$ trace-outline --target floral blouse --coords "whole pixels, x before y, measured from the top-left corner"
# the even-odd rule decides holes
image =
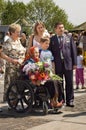
[[[18,40],[14,41],[13,39],[9,38],[3,45],[3,50],[6,55],[14,59],[18,59],[21,64],[24,60],[26,51],[26,50],[22,45],[20,41],[21,40]],[[4,100],[6,97],[6,93],[10,83],[15,80],[17,79],[20,74],[18,70],[20,69],[20,65],[19,64],[17,65],[11,64],[13,63],[6,62],[5,68],[5,72],[4,85]]]
[[[26,50],[22,45],[19,39],[15,41],[14,40],[10,38],[11,39],[9,39],[4,43],[3,48],[5,54],[10,57],[14,59],[18,59],[20,63],[22,63],[25,57],[25,54]],[[10,67],[15,66],[14,64],[10,63],[7,62],[7,66],[11,65],[10,66]]]

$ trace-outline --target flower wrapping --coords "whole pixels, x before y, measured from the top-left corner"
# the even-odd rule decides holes
[[[32,63],[30,62],[24,66],[23,69],[23,73],[24,71],[27,76],[28,74],[28,77],[31,81],[33,84],[40,86],[40,84],[41,84],[45,85],[43,84],[49,80],[56,80],[61,81],[62,79],[57,75],[52,73],[52,70],[49,64],[50,63],[44,62],[40,62]]]

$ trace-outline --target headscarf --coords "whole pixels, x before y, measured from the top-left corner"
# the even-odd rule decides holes
[[[26,53],[25,60],[23,61],[26,61],[30,59],[33,59],[35,61],[33,62],[38,62],[39,60],[39,58],[35,57],[34,56],[34,52],[37,47],[36,46],[32,46],[29,51],[27,55]]]

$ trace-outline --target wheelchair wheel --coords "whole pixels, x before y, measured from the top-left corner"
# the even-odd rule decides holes
[[[43,111],[44,115],[47,115],[48,113],[48,105],[46,101],[43,101]]]
[[[7,93],[7,101],[10,107],[16,111],[19,112],[23,112],[31,110],[32,104],[33,104],[34,96],[33,91],[31,87],[31,84],[28,83],[24,81],[20,80],[15,80],[17,81],[12,82],[9,87]]]

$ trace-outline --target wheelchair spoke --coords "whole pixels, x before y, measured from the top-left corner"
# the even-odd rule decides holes
[[[16,97],[12,97],[8,99],[10,99],[10,101],[12,101],[18,99]]]
[[[15,108],[18,106],[19,100],[18,98],[15,104]]]
[[[18,93],[16,92],[15,92],[12,90],[11,89],[11,93],[15,95]]]
[[[32,110],[31,109],[33,102],[34,98],[33,91],[30,84],[25,81],[19,80],[15,80],[17,81],[14,81],[10,84],[7,95],[7,99],[9,106],[18,112],[24,112],[28,110]]]
[[[23,105],[24,101],[23,103],[22,99],[20,99],[20,102],[23,109],[24,109],[24,103]]]

